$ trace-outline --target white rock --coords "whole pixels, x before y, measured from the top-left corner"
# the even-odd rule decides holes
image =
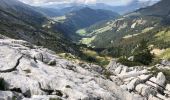
[[[84,64],[80,64],[80,66],[86,69],[91,72],[95,72],[94,71],[99,73],[102,74],[103,70],[104,69],[100,66],[92,64],[82,63]]]
[[[149,96],[148,100],[162,100],[152,95],[149,95]]]
[[[33,57],[37,60],[41,61],[48,64],[49,62],[50,64],[50,62],[55,60],[55,58],[52,54],[48,53],[48,50],[44,50],[40,51],[42,50],[38,50],[34,52]],[[50,51],[49,50],[49,52],[50,52]]]
[[[170,84],[167,84],[166,86],[166,90],[170,91]]]
[[[170,98],[168,98],[163,95],[158,93],[156,96],[162,100],[170,100]]]
[[[39,52],[35,52],[33,55],[35,59],[43,62],[43,54]]]
[[[142,96],[138,94],[134,94],[134,96],[133,100],[147,100],[147,98],[146,97],[142,97]]]
[[[129,82],[130,84],[130,80],[131,82],[134,78],[135,80],[135,77],[131,77],[129,78],[123,79],[124,82],[128,84]]]
[[[136,96],[135,98],[134,95],[129,93],[130,92],[125,91],[121,89],[117,86],[116,87],[115,83],[111,82],[112,81],[102,79],[98,79],[97,81],[96,79],[97,83],[100,83],[98,84],[103,86],[113,93],[117,93],[115,94],[118,100],[135,100]],[[106,100],[115,100],[113,99],[103,99]]]
[[[101,74],[102,74],[103,70],[104,69],[100,66],[96,65],[91,65],[91,68],[89,69],[93,69],[90,71],[95,71]]]
[[[116,68],[115,71],[116,74],[120,74],[122,70],[122,66],[120,66]]]
[[[117,63],[115,59],[112,59],[106,68],[106,69],[110,71],[114,71],[117,67]]]
[[[166,66],[170,66],[170,61],[164,60],[160,63]]]
[[[125,65],[122,69],[121,74],[125,74],[128,70],[128,67],[126,66]]]
[[[118,76],[123,79],[132,77],[136,77],[144,74],[147,74],[149,72],[147,70],[144,70],[140,71],[133,71],[123,74],[119,74]]]
[[[101,74],[103,70],[100,66],[88,64],[86,66],[80,65],[75,64],[67,60],[63,59],[58,56],[53,52],[47,49],[42,48],[33,46],[34,47],[30,48],[22,41],[17,41],[8,39],[8,40],[0,40],[0,47],[1,45],[0,52],[0,77],[3,78],[6,83],[6,87],[8,90],[20,92],[25,96],[32,97],[30,98],[24,98],[24,100],[48,100],[52,97],[60,98],[70,100],[99,100],[97,99],[106,100],[145,100],[150,94],[155,95],[157,91],[152,88],[144,83],[146,81],[150,78],[150,75],[144,75],[149,73],[147,69],[143,67],[129,68],[113,61],[107,67],[108,71],[118,74],[115,76],[110,76],[111,80],[107,79]],[[166,80],[164,75],[160,72],[157,77],[152,79],[160,85],[164,85]],[[142,97],[136,93],[130,93],[125,90],[135,90],[140,94],[147,97]],[[12,97],[12,92],[7,95],[4,93],[6,98],[7,96]],[[49,66],[54,62],[53,66]],[[144,84],[139,84],[141,82]]]
[[[163,91],[165,85],[166,79],[163,73],[161,72],[159,73],[158,73],[157,77],[153,77],[148,80],[150,81],[145,82],[148,84],[156,88],[161,91]]]
[[[5,46],[1,46],[0,49],[0,71],[8,71],[9,69],[9,72],[11,68],[12,70],[17,64],[19,59],[21,58],[22,54],[21,54],[16,50],[12,49],[9,47]]]
[[[147,82],[145,81],[149,80],[149,78],[153,75],[149,74],[150,75],[141,75],[137,77],[139,78],[141,82]]]
[[[128,90],[127,85],[120,85],[121,89],[128,91],[126,90]]]
[[[60,91],[60,96],[64,98],[69,97],[66,99],[71,100],[76,100],[80,99],[85,100],[94,99],[98,99],[98,98],[106,100],[115,100],[118,98],[122,98],[120,94],[124,92],[125,91],[121,91],[120,87],[117,87],[114,82],[108,81],[111,83],[107,84],[108,89],[104,87],[107,87],[96,80],[99,78],[103,78],[100,74],[89,71],[88,70],[70,62],[66,60],[59,58],[53,54],[47,51],[46,53],[48,57],[44,58],[44,56],[43,55],[43,60],[50,61],[46,58],[52,59],[56,59],[56,65],[54,66],[50,66],[44,63],[40,60],[34,61],[36,60],[32,58],[32,56],[34,52],[41,53],[45,51],[39,48],[31,50],[27,49],[24,51],[27,51],[27,55],[22,57],[16,67],[16,70],[12,70],[9,72],[4,73],[0,73],[0,77],[4,78],[4,79],[7,84],[7,89],[12,90],[16,90],[16,89],[23,94],[29,97],[33,96],[34,95],[45,95],[55,93],[55,91]],[[4,64],[1,63],[3,67],[1,68],[10,68],[15,66],[9,64],[10,62],[8,61],[15,61],[15,59],[18,59],[18,54],[20,58],[21,53],[20,51],[25,49],[19,49],[13,48],[8,47],[10,43],[5,45],[0,48],[0,52],[2,56],[0,56],[0,58],[3,63]],[[110,92],[109,87],[112,87],[111,91],[112,90],[120,90],[118,91],[114,91]],[[67,67],[71,67],[72,65],[74,70],[69,70],[71,69]],[[18,45],[18,47],[22,48],[22,46]],[[107,79],[105,79],[106,81],[107,83]],[[5,52],[7,51],[8,53]],[[51,91],[52,93],[49,92]]]
[[[57,60],[53,59],[49,61],[48,64],[48,65],[52,65],[52,66],[56,65],[56,61]]]
[[[123,83],[123,82],[119,77],[115,76],[110,76],[110,79],[118,85],[122,85]]]
[[[164,87],[166,80],[165,75],[161,72],[159,73],[158,74],[156,79],[156,83],[159,84],[159,85]]]
[[[67,100],[65,99],[55,95],[34,95],[30,98],[24,98],[21,100],[52,100],[50,99],[59,100]]]
[[[134,61],[134,56],[132,56],[127,59],[130,61]]]
[[[133,23],[131,26],[132,29],[135,28],[135,27],[137,23]]]
[[[156,90],[152,88],[151,87],[144,84],[140,84],[136,86],[135,90],[140,94],[143,96],[148,97],[150,94],[155,95],[156,95]]]
[[[13,100],[14,94],[10,91],[0,91],[0,100]]]
[[[136,86],[136,85],[140,83],[140,81],[137,77],[136,79],[134,79],[129,83],[127,85],[127,89],[130,91],[134,90]]]

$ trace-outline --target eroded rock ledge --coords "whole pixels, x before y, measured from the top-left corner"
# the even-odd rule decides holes
[[[133,68],[130,68],[117,63],[113,60],[108,66],[105,70],[101,67],[96,65],[82,64],[75,64],[67,60],[63,59],[58,56],[53,52],[47,49],[35,46],[21,40],[5,39],[0,39],[0,78],[4,81],[0,81],[0,100],[62,100],[163,100],[169,100],[170,92],[170,84],[166,84],[166,79],[163,73],[159,72],[157,76],[155,76],[149,72],[147,68],[142,66]],[[106,72],[112,73],[107,77],[103,74]]]

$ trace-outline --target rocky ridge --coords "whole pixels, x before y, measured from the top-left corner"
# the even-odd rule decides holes
[[[22,40],[17,40],[6,38],[8,39],[0,39],[0,96],[0,100],[163,100],[170,100],[170,84],[167,84],[165,76],[161,71],[156,77],[151,73],[147,67],[142,66],[134,67],[130,67],[124,66],[118,63],[114,60],[112,60],[106,69],[96,65],[86,64],[87,63],[80,64],[71,62],[56,55],[56,53],[45,48],[39,47]]]

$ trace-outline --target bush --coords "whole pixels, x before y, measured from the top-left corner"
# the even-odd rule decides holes
[[[105,76],[108,80],[112,74],[110,71],[105,70],[104,73]]]
[[[141,66],[142,64],[138,62],[131,61],[127,60],[129,59],[123,58],[122,57],[118,59],[118,62],[126,66],[130,67],[137,66]]]
[[[153,65],[160,64],[162,60],[163,59],[158,58],[154,58],[151,64],[149,65],[151,66],[155,66]]]
[[[146,40],[142,40],[138,46],[137,44],[137,46],[132,52],[133,57],[134,55],[134,62],[136,62],[141,63],[145,65],[150,65],[148,64],[152,63],[154,56],[155,55],[151,54],[151,49],[149,48],[148,47],[147,41]]]
[[[94,57],[88,56],[86,59],[87,61],[92,62],[96,62],[96,58]]]
[[[145,65],[149,65],[151,62],[152,64],[153,56],[150,52],[151,51],[147,50],[145,51],[139,52],[138,54],[134,55],[134,61],[137,62],[141,63]]]

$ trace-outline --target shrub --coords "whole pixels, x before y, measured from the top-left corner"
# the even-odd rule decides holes
[[[92,62],[96,62],[96,58],[94,57],[92,57],[88,56],[87,59],[87,61]]]
[[[108,80],[112,74],[110,71],[105,70],[104,73],[105,76]]]
[[[160,64],[162,60],[163,59],[158,58],[155,57],[150,65],[151,66],[155,66],[153,65]]]
[[[145,65],[150,65],[148,64],[152,63],[152,61],[154,57],[154,56],[155,55],[151,54],[151,50],[152,49],[148,48],[148,44],[146,43],[149,41],[143,40],[142,40],[138,46],[137,44],[137,46],[132,52],[133,57],[134,55],[134,62],[136,62],[141,63]]]
[[[153,55],[149,52],[151,51],[148,50],[140,52],[139,53],[134,55],[134,61],[137,62],[141,63],[145,65],[149,65],[152,61],[153,59]]]
[[[138,62],[130,61],[128,59],[120,57],[117,62],[118,62],[124,65],[129,67],[138,66],[142,65],[142,64]]]

